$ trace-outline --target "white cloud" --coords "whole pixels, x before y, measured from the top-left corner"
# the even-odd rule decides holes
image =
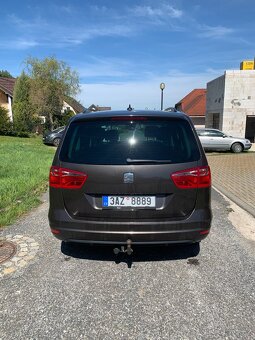
[[[39,43],[37,41],[28,39],[16,39],[12,40],[8,40],[10,41],[3,40],[5,41],[0,41],[0,48],[6,49],[17,50],[25,50],[39,45]]]
[[[92,57],[92,61],[87,63],[80,64],[76,68],[80,76],[85,78],[92,77],[90,78],[97,77],[126,77],[130,76],[130,69],[132,66],[130,62],[122,59],[114,58],[105,58],[103,59]]]
[[[82,88],[79,98],[86,108],[93,103],[97,105],[106,106],[110,106],[114,109],[126,109],[129,104],[136,109],[160,109],[160,98],[161,92],[159,86],[162,81],[167,85],[164,91],[164,108],[173,106],[188,93],[195,88],[206,88],[207,82],[221,75],[220,73],[215,73],[211,70],[201,74],[187,74],[170,70],[168,76],[156,77],[147,80],[141,81],[107,83],[82,84],[81,88]]]
[[[9,14],[7,18],[11,23],[22,31],[24,30],[28,30],[31,31],[31,29],[36,29],[41,28],[39,29],[44,29],[49,26],[48,22],[43,19],[39,16],[37,16],[28,20],[23,19],[19,17],[15,14]]]
[[[159,17],[163,18],[168,17],[175,18],[179,18],[183,15],[183,11],[173,7],[173,6],[167,4],[163,4],[159,7],[143,6],[137,6],[130,10],[135,16],[155,18],[159,18]]]
[[[57,9],[63,12],[68,14],[72,14],[74,11],[73,7],[69,6],[58,6]]]
[[[203,37],[214,38],[221,38],[229,35],[235,32],[235,30],[234,29],[222,26],[213,26],[203,25],[199,27],[201,31],[199,34],[199,36]]]
[[[8,18],[12,25],[17,28],[19,40],[18,48],[29,48],[38,45],[42,45],[47,47],[52,46],[61,48],[63,47],[75,45],[80,45],[91,39],[99,37],[127,37],[133,34],[133,28],[125,24],[101,23],[99,26],[98,23],[89,24],[86,22],[80,22],[79,25],[68,25],[64,22],[60,23],[45,21],[40,17],[31,18],[28,20],[23,19],[11,13]],[[11,48],[17,40],[16,38],[12,41],[10,38],[10,43],[5,47]],[[24,42],[22,46],[22,41]]]

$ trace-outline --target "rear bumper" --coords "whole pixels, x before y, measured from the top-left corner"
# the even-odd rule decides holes
[[[147,244],[190,243],[201,241],[208,235],[210,229],[212,216],[209,208],[205,210],[195,210],[187,219],[177,220],[163,220],[140,221],[142,220],[124,222],[122,221],[105,221],[77,220],[70,217],[65,210],[54,211],[54,216],[49,211],[49,223],[54,236],[63,241],[105,244],[126,244],[127,239],[131,239],[133,244]]]

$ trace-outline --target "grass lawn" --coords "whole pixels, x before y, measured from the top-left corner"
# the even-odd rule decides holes
[[[0,226],[4,226],[13,223],[18,217],[32,208],[37,206],[40,202],[39,195],[47,189],[49,168],[51,164],[56,148],[45,146],[42,142],[41,138],[24,138],[0,136]]]

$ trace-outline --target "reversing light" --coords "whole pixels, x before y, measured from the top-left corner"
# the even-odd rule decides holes
[[[183,189],[184,189],[206,188],[211,186],[211,177],[210,168],[209,166],[206,166],[202,167],[197,167],[184,170],[176,172],[171,175],[171,177],[174,183],[178,188]]]
[[[65,168],[58,167],[56,166],[52,166],[50,170],[49,179],[49,186],[54,188],[73,189],[80,189],[88,178],[88,175],[84,173],[77,171]]]

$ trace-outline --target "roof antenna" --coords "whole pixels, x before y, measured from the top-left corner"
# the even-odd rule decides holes
[[[129,106],[127,109],[128,111],[132,111],[134,109],[130,106],[132,105],[130,103]]]

